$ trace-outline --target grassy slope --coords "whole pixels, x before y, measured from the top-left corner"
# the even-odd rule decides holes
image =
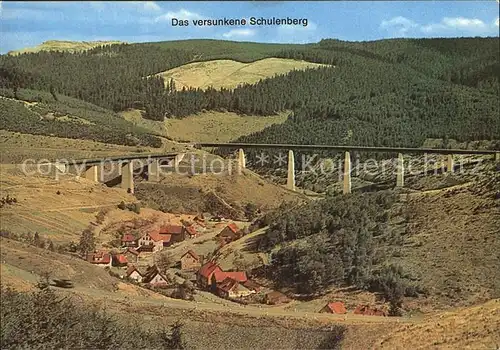
[[[63,137],[75,139],[82,139],[134,146],[142,145],[147,146],[153,145],[154,136],[148,135],[153,132],[134,125],[113,112],[83,101],[58,94],[58,101],[55,101],[51,94],[47,92],[21,89],[18,93],[19,100],[15,99],[12,89],[0,89],[0,128],[9,131],[51,136]],[[157,142],[161,142],[158,138]]]
[[[163,72],[157,74],[164,79],[166,83],[173,79],[178,90],[191,87],[204,89],[211,87],[218,89],[222,88],[231,89],[243,84],[253,84],[258,82],[259,80],[273,77],[277,75],[285,74],[293,70],[303,70],[313,68],[322,67],[326,65],[297,60],[274,58],[267,58],[249,63],[243,63],[232,60],[217,60],[191,63]]]
[[[175,140],[197,142],[228,142],[245,135],[262,130],[271,125],[284,123],[289,115],[286,111],[275,116],[241,116],[231,112],[222,112],[208,111],[180,119],[169,119],[165,120],[165,126],[168,136]]]
[[[55,51],[76,52],[88,50],[100,46],[104,46],[116,44],[121,44],[124,42],[118,41],[92,41],[88,42],[52,40],[43,42],[43,43],[34,47],[23,48],[23,49],[11,51],[7,54],[12,55],[17,55],[25,53],[30,53],[44,51]]]

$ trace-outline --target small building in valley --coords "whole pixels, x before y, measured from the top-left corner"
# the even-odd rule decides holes
[[[197,281],[198,285],[202,288],[210,288],[212,285],[212,276],[216,273],[220,273],[223,271],[222,270],[218,265],[211,261],[205,263],[199,270],[197,274]]]
[[[256,292],[247,288],[242,284],[235,280],[230,277],[226,277],[222,282],[217,285],[217,294],[224,298],[239,298],[247,296],[252,294]]]
[[[340,302],[330,302],[332,303],[327,303],[320,311],[320,312],[325,313],[339,314],[343,314],[347,313],[344,303]]]
[[[193,251],[189,250],[182,256],[180,260],[181,264],[181,269],[184,270],[196,270],[200,268],[202,263],[202,257],[198,255]]]
[[[87,260],[88,262],[96,265],[102,267],[111,267],[112,265],[112,259],[111,254],[102,251],[100,252],[89,253],[87,256]]]
[[[131,247],[129,247],[122,253],[125,257],[126,256],[128,262],[131,263],[136,263],[138,262],[139,252],[135,249]]]
[[[278,291],[273,291],[266,294],[265,299],[266,304],[271,305],[277,305],[287,303],[291,300],[286,296],[286,295]]]
[[[138,241],[136,237],[132,234],[128,233],[122,236],[121,241],[122,247],[137,247]]]
[[[143,276],[142,282],[148,284],[153,287],[168,287],[170,284],[169,280],[161,273],[160,272],[156,266],[157,265],[152,265],[154,266],[149,267]]]
[[[123,254],[117,254],[113,255],[113,261],[112,265],[114,266],[121,267],[127,266],[128,262],[127,257]]]
[[[157,229],[153,230],[145,234],[138,240],[138,244],[142,251],[150,251],[155,252],[170,246],[175,243],[180,242],[185,240],[186,234],[186,230],[184,226],[178,225],[170,225]]]
[[[241,231],[235,223],[230,223],[216,236],[219,239],[227,243],[231,242],[241,237]]]
[[[141,272],[133,265],[129,265],[128,269],[126,274],[127,278],[134,280],[138,282],[142,282],[143,276]]]

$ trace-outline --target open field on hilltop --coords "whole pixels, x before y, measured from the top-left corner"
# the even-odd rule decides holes
[[[220,112],[211,111],[209,112],[202,112],[198,114],[179,119],[165,119],[165,125],[166,131],[169,137],[175,140],[195,142],[228,142],[249,134],[260,131],[271,125],[284,123],[287,119],[289,112],[283,112],[275,116],[241,116],[235,113],[229,112],[224,113]]]
[[[70,41],[52,40],[43,42],[42,44],[33,47],[29,47],[18,50],[8,52],[9,55],[18,55],[24,53],[31,53],[43,51],[55,51],[74,52],[78,52],[82,51],[89,50],[96,47],[117,44],[122,44],[125,42],[117,41]]]
[[[278,58],[267,58],[249,63],[243,63],[232,60],[217,60],[191,63],[156,74],[162,77],[166,83],[173,79],[177,90],[182,90],[182,88],[197,88],[206,89],[210,87],[217,89],[223,88],[228,89],[232,89],[242,84],[253,84],[262,79],[271,78],[276,75],[285,74],[294,70],[303,70],[327,66],[328,65],[307,62],[302,60],[297,60]]]

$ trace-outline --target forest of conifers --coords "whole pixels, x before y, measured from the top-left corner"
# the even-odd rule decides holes
[[[225,110],[239,113],[265,116],[286,110],[292,111],[290,117],[284,124],[271,126],[260,132],[243,137],[238,141],[270,143],[343,144],[419,147],[426,138],[448,138],[463,141],[500,138],[499,82],[500,68],[499,38],[467,38],[439,39],[398,39],[367,42],[346,42],[329,39],[316,44],[292,45],[241,43],[206,40],[136,44],[123,44],[97,48],[80,53],[46,52],[0,56],[0,87],[12,89],[23,88],[50,91],[80,99],[117,112],[131,107],[144,109],[148,119],[179,118],[205,110]],[[158,77],[152,75],[200,58],[204,60],[227,58],[246,62],[269,57],[292,58],[327,64],[332,66],[306,71],[295,71],[251,85],[244,85],[232,90],[199,90],[193,89],[178,91]]]

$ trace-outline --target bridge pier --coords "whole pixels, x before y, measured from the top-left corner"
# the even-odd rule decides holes
[[[454,171],[454,164],[453,155],[448,153],[447,158],[446,172],[453,173]]]
[[[288,164],[287,183],[287,188],[293,191],[295,191],[296,190],[295,185],[295,177],[294,164],[295,166],[294,158],[294,154],[292,150],[289,150],[288,155]]]
[[[133,160],[130,160],[130,161],[124,164],[121,168],[122,177],[121,184],[121,188],[125,189],[129,192],[133,194],[134,192],[133,170]]]
[[[160,180],[160,172],[159,159],[153,159],[148,165],[148,181],[155,182],[159,182]]]
[[[344,166],[343,181],[343,194],[350,194],[351,192],[351,165],[350,152],[346,151],[345,154]]]
[[[403,187],[404,185],[404,162],[403,155],[404,154],[400,153],[398,155],[397,174],[396,187]]]
[[[241,174],[242,170],[246,168],[246,162],[245,155],[243,149],[240,148],[238,151],[238,173]]]
[[[98,166],[96,165],[91,165],[87,167],[84,174],[86,179],[96,182],[98,182]]]

